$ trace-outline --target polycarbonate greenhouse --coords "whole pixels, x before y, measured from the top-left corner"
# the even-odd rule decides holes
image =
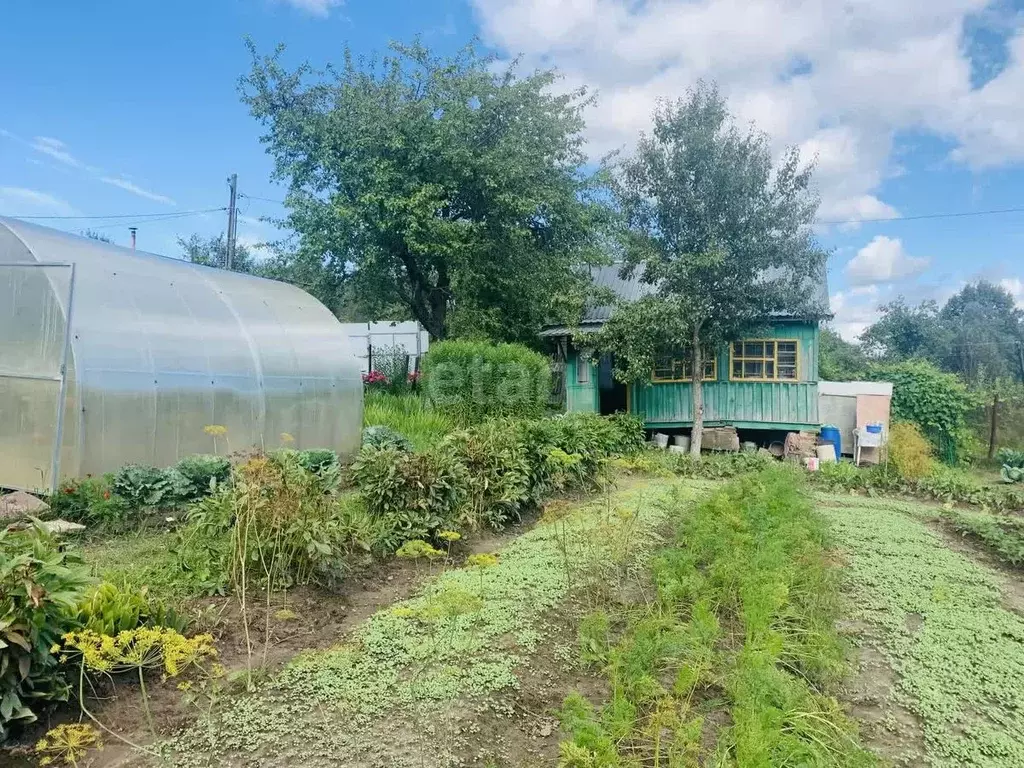
[[[260,447],[331,448],[347,456],[359,448],[362,416],[362,385],[359,365],[335,317],[318,301],[294,286],[136,251],[14,220],[0,218],[0,488],[51,489],[62,479],[112,471],[131,461],[165,467],[193,453],[229,453]]]

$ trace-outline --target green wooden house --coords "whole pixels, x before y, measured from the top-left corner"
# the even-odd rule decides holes
[[[740,430],[791,431],[819,429],[818,407],[819,321],[782,315],[772,318],[767,329],[753,338],[739,340],[712,351],[704,363],[705,426],[733,426]],[[571,328],[558,326],[545,329],[541,335],[553,341],[557,357],[564,361],[566,410],[610,413],[625,411],[640,415],[649,429],[683,431],[692,425],[691,368],[685,356],[658,361],[649,380],[626,385],[613,380],[611,360],[606,356],[596,362],[573,346]],[[594,283],[625,299],[633,301],[652,289],[638,280],[621,280],[617,265],[594,270]],[[597,330],[611,315],[611,306],[589,308],[581,324],[581,330]],[[828,305],[827,284],[823,278],[816,288],[816,298],[826,313]]]

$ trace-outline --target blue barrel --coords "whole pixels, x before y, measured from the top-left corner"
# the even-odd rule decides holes
[[[835,448],[835,452],[837,461],[841,455],[841,436],[840,431],[837,427],[830,425],[825,425],[821,427],[820,436],[823,442],[828,442],[833,444]]]

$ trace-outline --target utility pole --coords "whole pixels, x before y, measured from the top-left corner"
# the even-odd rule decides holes
[[[129,227],[131,246],[132,251],[136,250],[137,227]]]
[[[232,174],[227,180],[229,185],[230,195],[228,211],[228,219],[225,268],[230,271],[233,267],[236,243],[237,223],[237,210],[236,206],[237,196],[237,174]]]

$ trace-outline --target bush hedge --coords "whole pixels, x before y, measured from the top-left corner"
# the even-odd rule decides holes
[[[578,413],[536,420],[498,419],[455,432],[430,451],[413,454],[392,446],[365,445],[350,472],[371,516],[388,522],[385,527],[392,531],[387,544],[390,551],[408,540],[436,538],[440,530],[489,526],[496,529],[538,504],[543,496],[553,490],[581,489],[593,485],[605,460],[614,454],[631,452],[643,445],[642,422],[630,417],[607,418],[591,414]]]
[[[875,380],[893,382],[891,413],[894,422],[910,422],[918,425],[935,447],[939,458],[949,464],[955,464],[964,452],[963,448],[968,432],[966,419],[968,414],[977,404],[976,399],[957,376],[942,372],[928,361],[913,360],[899,363],[873,366],[869,376]]]
[[[475,424],[492,417],[540,418],[546,410],[551,384],[550,364],[544,356],[521,345],[455,340],[439,342],[431,346],[422,363],[423,386],[434,407],[465,425]]]

